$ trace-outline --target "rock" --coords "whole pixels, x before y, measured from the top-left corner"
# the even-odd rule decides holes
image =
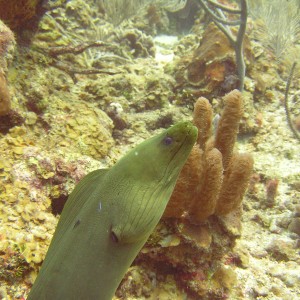
[[[35,124],[37,120],[37,116],[36,113],[32,112],[28,112],[26,116],[25,123],[28,125],[33,125]]]
[[[295,208],[295,217],[300,217],[300,205],[296,205]]]
[[[7,297],[7,292],[5,287],[0,287],[0,299],[6,299]]]
[[[297,234],[300,235],[300,217],[295,218],[293,219],[288,227],[288,229],[292,232]]]
[[[266,249],[268,252],[275,260],[280,261],[289,261],[290,259],[293,255],[294,254],[293,247],[292,243],[288,241],[281,239],[274,239],[267,247]]]
[[[229,289],[233,287],[236,284],[237,280],[237,276],[233,269],[231,267],[223,265],[214,273],[213,278],[217,280],[221,285],[223,287]]]

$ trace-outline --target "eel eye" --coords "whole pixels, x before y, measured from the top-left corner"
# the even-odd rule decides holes
[[[110,237],[111,239],[114,243],[118,243],[119,241],[117,236],[114,231],[111,231]]]
[[[163,141],[165,145],[168,145],[172,144],[173,140],[173,138],[169,136],[166,136]]]

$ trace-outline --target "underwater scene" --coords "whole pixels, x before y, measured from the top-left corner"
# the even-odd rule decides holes
[[[300,300],[300,0],[0,0],[0,299],[103,300]]]

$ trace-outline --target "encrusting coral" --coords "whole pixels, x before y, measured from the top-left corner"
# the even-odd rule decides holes
[[[225,108],[218,122],[215,136],[212,136],[212,108],[208,100],[202,97],[197,100],[194,111],[194,123],[198,128],[198,139],[188,160],[182,170],[171,198],[163,216],[170,218],[187,218],[192,224],[198,224],[204,221],[213,214],[221,216],[225,215],[237,209],[240,205],[248,184],[253,167],[253,159],[251,155],[245,154],[234,153],[233,149],[238,131],[239,122],[243,113],[243,106],[242,95],[238,90],[234,90],[224,97]]]

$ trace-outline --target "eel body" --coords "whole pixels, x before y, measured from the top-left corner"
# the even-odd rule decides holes
[[[120,282],[134,259],[146,241],[161,217],[173,190],[178,176],[195,142],[197,135],[197,130],[190,122],[180,122],[161,133],[141,143],[130,151],[111,168],[107,170],[97,170],[90,173],[81,180],[70,195],[63,210],[51,243],[40,271],[27,299],[32,300],[78,300],[82,299],[97,300],[111,300]]]

